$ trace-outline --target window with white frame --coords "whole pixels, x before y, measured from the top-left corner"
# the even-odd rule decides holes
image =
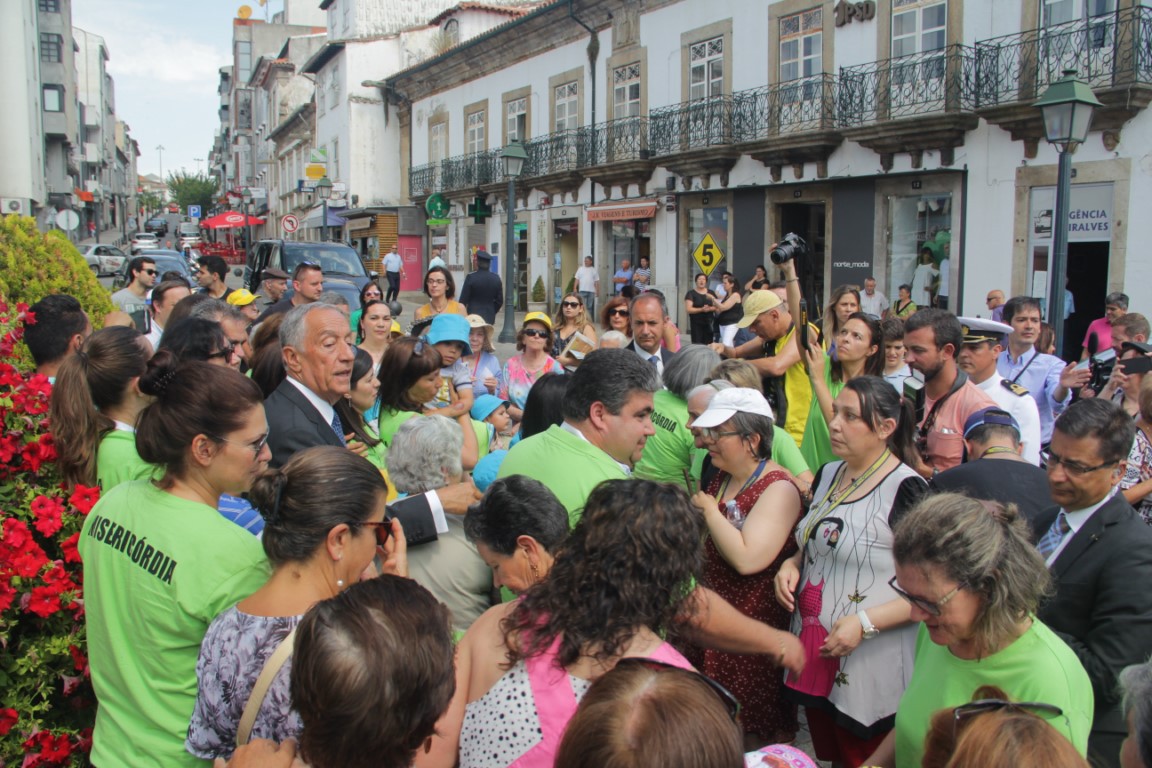
[[[784,82],[812,76],[822,72],[822,9],[815,8],[780,18],[779,82]]]
[[[895,58],[944,49],[946,40],[947,3],[940,0],[893,0],[892,21],[891,56]]]
[[[640,112],[640,103],[641,67],[640,63],[636,62],[613,70],[613,119],[619,119],[638,116]]]
[[[554,114],[556,131],[561,131],[578,128],[579,124],[578,106],[579,84],[576,80],[556,87],[554,91]]]
[[[466,153],[471,154],[486,150],[486,111],[481,109],[467,114],[466,119]]]
[[[507,101],[505,105],[506,125],[506,138],[508,142],[515,141],[525,142],[527,130],[527,98],[519,98]]]
[[[689,100],[696,101],[712,96],[723,95],[724,38],[722,36],[690,45],[689,68]]]
[[[447,157],[447,122],[440,122],[430,125],[429,148],[429,161],[433,163],[438,163]]]

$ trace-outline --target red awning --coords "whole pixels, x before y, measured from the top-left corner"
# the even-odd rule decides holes
[[[82,190],[78,188],[74,188],[74,195],[84,202],[94,202],[94,193]]]
[[[591,221],[612,220],[629,220],[650,218],[654,216],[658,206],[656,199],[649,199],[610,203],[587,207],[587,220]]]
[[[235,228],[242,227],[246,225],[256,225],[264,223],[264,220],[256,217],[246,216],[242,213],[234,211],[230,211],[209,218],[202,221],[199,225],[203,228],[215,229],[216,228]]]

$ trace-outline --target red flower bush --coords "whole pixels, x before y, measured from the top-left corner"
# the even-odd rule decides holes
[[[0,766],[87,766],[96,706],[89,675],[83,618],[82,575],[77,543],[84,518],[99,498],[99,489],[79,487],[67,493],[55,465],[57,454],[47,419],[51,388],[44,375],[25,376],[9,362],[24,330],[21,324],[32,320],[24,305],[17,305],[14,315],[7,304],[0,302],[0,676],[4,707],[0,711]]]

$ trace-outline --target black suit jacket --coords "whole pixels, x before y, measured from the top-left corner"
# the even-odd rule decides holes
[[[667,365],[669,363],[676,353],[670,351],[661,345],[660,350],[660,354],[663,365]],[[633,340],[627,345],[626,349],[637,353],[637,348],[635,340]]]
[[[491,324],[495,322],[496,314],[503,305],[503,288],[500,276],[486,269],[481,269],[468,274],[464,281],[459,298],[460,303],[464,304],[470,314],[477,314],[484,318],[486,322]]]
[[[1126,731],[1117,684],[1118,673],[1126,666],[1145,662],[1152,651],[1152,552],[1152,531],[1119,492],[1098,509],[1070,539],[1050,567],[1055,583],[1055,594],[1039,611],[1039,619],[1061,636],[1078,656],[1090,678],[1095,696],[1095,713],[1089,748],[1105,765],[1118,766],[1118,750]],[[1038,539],[1050,528],[1060,509],[1054,506],[1035,518],[1032,531]]]
[[[329,445],[340,447],[343,443],[330,424],[326,422],[317,409],[292,382],[285,379],[265,401],[265,412],[269,430],[268,444],[272,454],[269,467],[280,467],[297,452],[312,447]],[[397,501],[389,506],[389,513],[401,519],[409,547],[437,539],[435,522],[428,499],[421,493]]]

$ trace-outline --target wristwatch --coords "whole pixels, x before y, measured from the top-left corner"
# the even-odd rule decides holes
[[[877,636],[881,632],[871,621],[864,610],[857,611],[857,616],[861,624],[863,632],[863,639],[868,640]]]

